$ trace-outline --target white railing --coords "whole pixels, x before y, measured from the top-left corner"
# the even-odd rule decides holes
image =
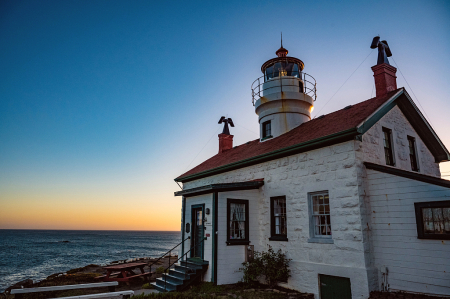
[[[253,82],[251,87],[252,91],[252,102],[254,106],[256,101],[256,100],[262,97],[265,91],[267,91],[273,88],[281,88],[281,92],[283,92],[283,87],[298,87],[300,92],[308,95],[312,97],[315,101],[317,97],[317,92],[316,81],[311,75],[301,72],[299,78],[292,76],[280,76],[265,80],[265,75],[258,78]],[[283,84],[283,79],[296,79],[295,84]],[[279,84],[272,84],[268,87],[264,87],[264,83],[271,81],[272,82],[276,80],[279,80]]]

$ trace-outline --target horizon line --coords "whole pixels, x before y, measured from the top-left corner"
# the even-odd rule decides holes
[[[30,228],[32,229],[24,228],[0,228],[0,230],[37,230],[56,231],[124,231],[143,232],[180,232],[181,234],[181,229],[180,231],[164,230],[129,230],[105,229],[38,229]]]

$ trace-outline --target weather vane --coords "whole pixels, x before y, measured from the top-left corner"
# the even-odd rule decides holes
[[[231,126],[231,127],[235,127],[234,126],[233,122],[231,118],[227,118],[224,116],[222,116],[218,122],[219,124],[224,123],[224,126],[222,134],[224,134],[231,135],[229,129],[228,124],[232,125]]]
[[[392,55],[390,49],[386,40],[380,41],[380,36],[375,36],[377,37],[374,37],[370,48],[374,49],[378,47],[378,54],[377,65],[385,63],[390,65],[387,57],[391,57]]]

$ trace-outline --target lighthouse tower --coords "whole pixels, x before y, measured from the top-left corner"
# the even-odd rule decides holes
[[[305,122],[310,120],[314,102],[316,98],[316,83],[313,77],[303,72],[304,64],[300,59],[287,56],[288,50],[284,48],[281,40],[281,46],[276,52],[277,57],[267,61],[262,65],[261,70],[264,75],[254,81],[252,85],[252,95],[255,111],[259,118],[260,130],[260,141],[265,141],[285,133]]]

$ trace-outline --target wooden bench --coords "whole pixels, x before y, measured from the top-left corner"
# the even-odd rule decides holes
[[[12,289],[11,294],[15,295],[16,299],[22,298],[24,294],[44,292],[55,291],[60,291],[77,289],[81,289],[103,287],[108,287],[110,292],[104,293],[85,295],[66,297],[61,297],[66,299],[71,298],[102,298],[122,295],[124,298],[128,298],[132,295],[134,295],[134,291],[125,291],[115,292],[115,287],[119,282],[115,281],[113,282],[106,282],[86,284],[68,285],[58,286],[44,287],[32,288]]]
[[[97,280],[100,280],[106,278],[107,275],[101,275],[103,276],[98,276],[93,279]],[[117,276],[122,273],[120,272],[113,272],[115,273],[111,273],[110,276],[111,277]]]
[[[156,273],[154,272],[147,272],[145,273],[137,274],[129,277],[129,279],[131,279],[139,277],[143,277],[145,278],[147,276],[152,276],[152,275]]]

